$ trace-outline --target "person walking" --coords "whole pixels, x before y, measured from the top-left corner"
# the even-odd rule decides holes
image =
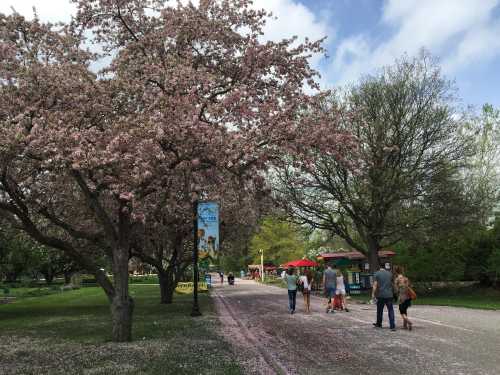
[[[228,277],[227,275],[227,280],[229,285],[234,285],[234,280],[235,278],[232,272],[229,272]]]
[[[346,293],[345,280],[343,275],[341,271],[340,270],[337,274],[336,285],[336,295],[340,300],[341,309],[346,312],[349,312],[346,302]]]
[[[325,293],[327,300],[327,307],[326,312],[329,313],[329,312],[333,313],[334,311],[333,301],[336,291],[336,286],[337,274],[332,268],[330,264],[328,264],[323,276],[323,285]]]
[[[395,289],[398,297],[397,301],[399,306],[399,310],[403,321],[403,328],[406,329],[412,330],[412,322],[409,320],[407,311],[411,304],[411,298],[409,293],[410,283],[408,278],[403,275],[403,268],[398,265],[395,269],[395,273],[396,275],[394,283]]]
[[[223,272],[221,270],[219,273],[221,284],[223,284],[224,276]]]
[[[377,302],[377,312],[376,323],[373,323],[374,327],[378,328],[382,328],[382,322],[384,306],[387,307],[390,326],[391,331],[396,331],[395,322],[393,304],[394,293],[393,292],[392,273],[380,266],[380,270],[375,273],[374,278],[374,282],[372,290],[372,299],[376,298]]]
[[[298,278],[296,274],[295,273],[295,269],[291,267],[290,267],[287,272],[285,279],[287,285],[289,301],[289,312],[290,314],[294,314],[296,305],[296,300],[297,288]]]
[[[300,276],[299,279],[299,283],[301,283],[303,287],[302,291],[304,300],[305,308],[306,312],[310,314],[310,297],[312,288],[313,280],[312,272],[310,270],[306,270],[304,275]]]

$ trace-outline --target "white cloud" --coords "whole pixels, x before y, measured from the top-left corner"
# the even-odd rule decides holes
[[[264,34],[263,39],[277,41],[294,36],[298,36],[298,42],[302,42],[307,38],[313,41],[328,37],[330,42],[334,35],[334,30],[330,27],[326,17],[320,19],[309,9],[298,1],[290,0],[254,0],[254,8],[262,8],[272,13],[277,19],[272,19],[268,20],[264,29]],[[311,64],[316,67],[323,55],[314,55],[311,60]]]
[[[272,13],[273,19],[268,20],[264,29],[263,40],[279,41],[283,39],[287,39],[296,35],[301,43],[307,37],[311,40],[317,40],[326,37],[332,38],[334,34],[333,29],[330,28],[327,18],[329,12],[327,9],[320,19],[309,9],[297,0],[253,0],[253,9],[262,9]],[[190,1],[195,4],[198,4],[199,0],[181,0],[181,3],[186,4]]]
[[[68,0],[0,0],[0,12],[7,14],[13,13],[12,12],[11,6],[19,13],[30,19],[33,17],[33,7],[35,7],[39,18],[44,21],[55,22],[66,22],[70,20],[72,14],[76,13],[76,7]]]
[[[302,40],[306,37],[313,40],[320,39],[332,33],[326,21],[318,19],[312,11],[299,2],[291,0],[254,0],[254,8],[262,8],[274,14],[278,20],[269,20],[264,30],[266,39],[277,41],[284,38],[288,38],[294,35],[298,36]]]
[[[310,10],[297,0],[254,0],[254,8],[259,9],[264,9],[272,13],[278,19],[270,19],[265,26],[264,35],[263,39],[276,41],[293,36],[297,36],[301,42],[307,37],[312,40],[320,39],[326,36],[332,38],[334,34],[333,29],[329,27],[325,15],[320,19]],[[21,14],[31,19],[33,13],[32,8],[36,7],[38,15],[42,20],[54,22],[59,21],[69,21],[71,14],[75,13],[76,7],[68,0],[1,0],[0,5],[0,12],[10,14],[12,6]],[[192,2],[197,3],[197,0],[191,0]],[[185,4],[189,0],[183,0]]]
[[[479,1],[463,0],[388,0],[384,3],[381,25],[391,30],[390,37],[377,45],[369,35],[362,34],[349,37],[339,42],[334,54],[334,58],[328,69],[329,78],[335,77],[336,82],[342,84],[356,79],[363,73],[371,72],[375,68],[389,64],[404,53],[414,55],[422,48],[426,48],[436,55],[442,57],[445,72],[452,73],[464,67],[472,62],[489,58],[499,53],[500,44],[496,37],[500,29],[500,25],[492,19],[493,10],[499,4],[500,0],[483,0]]]
[[[352,37],[342,40],[338,46],[330,67],[330,71],[341,72],[343,82],[349,82],[357,79],[364,68],[367,58],[369,58],[372,52],[368,38],[363,35],[357,35]]]
[[[496,21],[481,27],[476,28],[468,32],[460,42],[454,52],[443,61],[444,70],[451,72],[455,72],[468,65],[490,59],[500,54],[500,21]]]
[[[313,41],[321,39],[327,36],[330,43],[335,33],[328,20],[329,10],[325,9],[321,17],[317,17],[313,12],[297,0],[254,0],[254,8],[261,9],[271,12],[276,19],[269,19],[266,24],[264,31],[263,40],[279,41],[297,35],[299,43],[304,41],[306,37]],[[0,0],[0,12],[10,14],[12,6],[21,14],[28,18],[32,18],[33,12],[32,8],[36,7],[38,15],[41,20],[50,22],[69,21],[71,17],[76,11],[76,7],[68,0]],[[323,57],[322,53],[312,56],[310,61],[313,67],[319,70],[319,63]],[[191,0],[195,5],[199,0]],[[189,0],[182,0],[186,4]]]

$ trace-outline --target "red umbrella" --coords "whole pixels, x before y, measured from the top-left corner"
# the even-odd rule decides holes
[[[315,262],[307,259],[301,259],[299,260],[291,261],[284,264],[284,268],[293,267],[314,267],[318,266],[318,263]]]

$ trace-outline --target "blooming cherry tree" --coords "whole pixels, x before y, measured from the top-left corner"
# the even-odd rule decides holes
[[[237,187],[248,193],[262,182],[262,174],[278,156],[313,145],[320,149],[336,142],[335,132],[322,130],[323,119],[306,116],[319,99],[304,93],[304,84],[317,89],[314,72],[308,65],[307,56],[321,51],[320,42],[295,43],[295,38],[278,42],[259,42],[267,13],[251,9],[249,0],[221,1],[203,0],[196,6],[192,4],[171,6],[159,0],[78,0],[78,14],[69,25],[49,25],[36,20],[28,21],[18,15],[0,17],[0,211],[40,242],[65,252],[96,276],[111,303],[114,341],[130,341],[134,302],[128,290],[128,262],[135,243],[134,230],[143,223],[153,223],[166,215],[182,234],[187,203],[201,194],[208,199],[223,198],[227,186],[234,196]],[[110,259],[114,278],[110,282],[88,248],[101,248]],[[87,51],[94,43],[112,62],[96,75],[89,67],[104,56]],[[311,123],[315,123],[314,132],[307,132]],[[163,213],[155,217],[159,204]]]

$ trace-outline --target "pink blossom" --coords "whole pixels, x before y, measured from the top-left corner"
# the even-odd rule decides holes
[[[127,201],[131,201],[133,199],[134,195],[133,193],[129,192],[122,192],[119,197],[121,201],[122,200]]]

